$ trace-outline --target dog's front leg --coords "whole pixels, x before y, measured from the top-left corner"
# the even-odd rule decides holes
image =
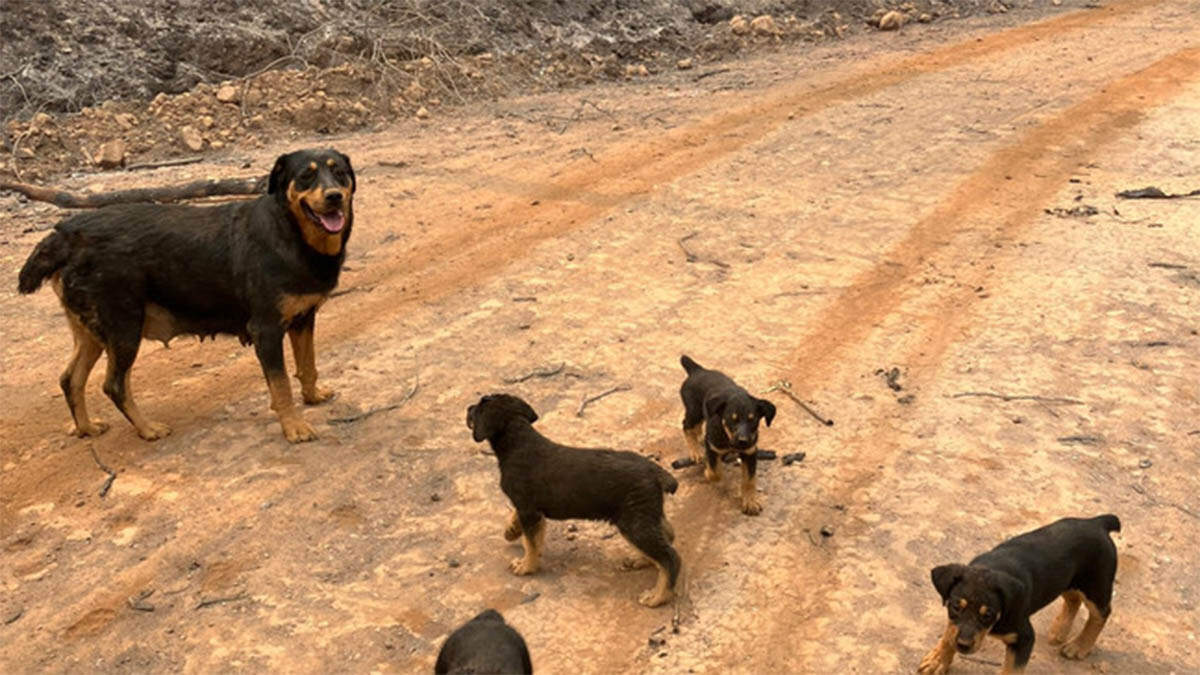
[[[284,365],[283,352],[283,327],[277,324],[252,325],[250,331],[256,353],[268,384],[272,408],[278,416],[285,438],[292,443],[310,441],[316,438],[316,434],[295,406],[290,385]]]
[[[510,517],[509,522],[504,531],[503,536],[506,541],[515,541],[522,533],[522,528],[517,510],[513,510]]]
[[[1019,627],[1015,635],[1011,641],[1005,639],[1006,645],[1006,656],[1004,664],[1000,672],[1004,675],[1023,672],[1032,654],[1035,638],[1035,634],[1031,622],[1026,618],[1023,625]]]
[[[293,322],[287,331],[291,342],[297,377],[301,382],[302,397],[305,404],[313,405],[331,399],[336,392],[317,386],[318,373],[315,363],[314,330],[315,322],[315,309]]]
[[[757,461],[756,448],[752,448],[749,452],[740,454],[740,460],[742,465],[743,477],[741,489],[741,506],[742,512],[748,515],[758,515],[762,510],[762,505],[757,493],[756,480],[756,467]]]
[[[510,564],[510,568],[515,575],[528,575],[539,571],[541,553],[545,535],[545,518],[539,513],[535,511],[517,511],[523,535],[522,541],[524,549],[524,556],[513,560]]]
[[[948,671],[956,653],[955,643],[958,633],[957,627],[953,622],[949,622],[940,640],[924,657],[920,663],[917,671],[918,675],[945,675]]]

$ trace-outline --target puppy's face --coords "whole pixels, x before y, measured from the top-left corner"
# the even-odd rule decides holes
[[[527,403],[518,397],[507,394],[491,394],[481,398],[478,403],[468,406],[466,420],[467,427],[472,430],[474,441],[479,442],[490,439],[503,430],[511,419],[523,419],[531,424],[537,421],[538,415]]]
[[[742,452],[757,446],[758,424],[764,420],[769,427],[776,413],[775,406],[768,400],[755,398],[743,392],[724,397],[713,397],[705,402],[705,410],[709,425],[719,421],[733,448]]]
[[[316,251],[328,255],[335,255],[340,252],[350,231],[353,219],[352,200],[356,187],[356,179],[348,157],[334,150],[303,150],[279,157],[270,176],[268,192],[277,195],[285,205],[293,220],[298,226],[305,242]]]
[[[963,654],[971,654],[979,649],[983,641],[1021,590],[1021,582],[1010,575],[991,569],[953,564],[936,567],[931,572],[933,583],[941,595],[948,612],[948,617],[957,629],[956,650]]]

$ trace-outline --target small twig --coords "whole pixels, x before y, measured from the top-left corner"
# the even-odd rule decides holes
[[[203,599],[199,602],[195,608],[196,610],[218,604],[240,600],[246,598],[247,595],[244,591],[234,596]]]
[[[1185,270],[1189,268],[1186,265],[1163,262],[1150,262],[1147,266],[1154,268],[1170,269],[1179,270]]]
[[[780,380],[776,384],[764,391],[764,394],[779,391],[786,395],[817,421],[826,426],[832,426],[834,421],[822,416],[792,392],[792,384],[786,380]]]
[[[124,170],[129,171],[152,169],[187,165],[201,162],[204,158],[200,156],[194,156],[196,157],[180,158],[155,162],[139,163],[126,166]]]
[[[686,241],[698,235],[698,231],[694,231],[677,240],[679,246],[685,254],[687,262],[691,263],[700,262],[707,262],[727,270],[730,266],[722,261],[714,259],[708,259],[702,258],[688,248],[685,244]]]
[[[502,378],[502,382],[509,384],[515,384],[523,382],[536,377],[542,378],[551,377],[560,373],[565,367],[565,361],[556,367],[543,369],[536,369],[519,377],[511,378]]]
[[[1130,488],[1142,495],[1148,500],[1152,506],[1169,506],[1194,519],[1200,520],[1200,515],[1193,511],[1177,503],[1160,499],[1153,495],[1142,485],[1135,483],[1130,485]]]
[[[414,383],[410,391],[397,403],[368,410],[351,416],[332,418],[329,421],[330,424],[348,424],[360,421],[376,414],[397,409],[401,407],[414,397],[420,386],[418,373],[414,378]]]
[[[989,392],[981,392],[969,391],[954,394],[951,398],[976,397],[984,397],[995,398],[1006,402],[1017,401],[1034,401],[1046,404],[1073,405],[1084,405],[1085,402],[1074,399],[1058,397],[1049,397],[1033,395],[1011,395]]]
[[[960,658],[985,665],[996,667],[1000,667],[1003,665],[998,662],[972,656],[960,655]]]
[[[337,290],[329,294],[330,299],[358,291],[369,292],[373,291],[375,287],[373,286],[356,286],[344,289]]]
[[[605,397],[618,392],[627,391],[631,389],[631,385],[620,385],[618,386],[591,397],[585,397],[582,401],[576,413],[577,417],[582,417],[585,409],[588,405]]]
[[[131,596],[127,598],[127,602],[130,608],[138,611],[151,612],[155,610],[154,605],[143,602],[154,593],[154,589],[147,589],[135,596]]]
[[[717,69],[698,74],[693,79],[693,81],[699,81],[705,78],[728,72],[732,69],[728,68],[720,68]]]
[[[89,449],[94,460],[98,467],[103,471],[109,475],[99,492],[99,497],[104,498],[109,491],[114,481],[117,476],[116,472],[104,464],[100,459],[94,447],[89,444]]]

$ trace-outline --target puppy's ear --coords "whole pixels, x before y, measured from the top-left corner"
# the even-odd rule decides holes
[[[990,570],[990,582],[1002,595],[1004,606],[1000,613],[1005,614],[1019,614],[1023,613],[1027,595],[1027,588],[1021,580],[1005,572],[997,570]]]
[[[268,194],[276,194],[286,189],[286,178],[289,155],[281,155],[277,160],[269,176],[268,183]]]
[[[949,564],[936,567],[931,570],[931,576],[932,582],[942,598],[944,604],[947,600],[951,590],[961,581],[965,574],[967,567],[961,564]]]
[[[524,401],[520,399],[516,399],[517,407],[517,414],[527,420],[531,425],[540,418],[535,411]]]
[[[770,427],[773,420],[776,414],[776,407],[770,401],[763,399],[756,399],[756,411],[761,418],[765,419],[766,427]]]
[[[334,151],[344,162],[350,178],[351,186],[351,191],[352,193],[356,191],[356,179],[354,171],[351,164],[350,158],[346,155],[340,152]]]
[[[713,396],[704,400],[704,412],[706,418],[719,418],[722,414],[726,404],[725,398],[720,396]]]

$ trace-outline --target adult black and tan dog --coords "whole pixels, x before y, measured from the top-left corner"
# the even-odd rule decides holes
[[[736,452],[742,465],[741,510],[748,515],[758,515],[762,509],[756,486],[757,445],[758,423],[763,420],[769,428],[776,414],[776,408],[770,401],[754,397],[723,373],[704,368],[684,354],[680,361],[687,374],[680,391],[685,410],[682,427],[693,461],[704,462],[706,479],[713,483],[720,480],[721,456]],[[702,431],[704,443],[702,447],[700,442]]]
[[[103,433],[108,426],[88,416],[84,393],[87,377],[102,352],[108,353],[104,390],[144,440],[156,440],[171,432],[166,425],[146,420],[134,401],[129,375],[143,338],[165,342],[178,335],[212,336],[230,333],[253,345],[268,383],[272,408],[278,414],[285,437],[293,443],[315,439],[314,431],[295,407],[284,363],[282,337],[290,337],[305,404],[327,401],[333,393],[318,387],[313,340],[315,313],[337,284],[353,222],[352,202],[357,182],[348,157],[333,150],[302,150],[279,157],[269,177],[267,194],[251,201],[207,207],[149,204],[111,206],[68,217],[40,242],[19,272],[19,292],[29,294],[48,278],[63,307],[74,338],[74,352],[59,381],[74,421],[69,432],[83,437]]]
[[[454,631],[443,644],[436,661],[434,671],[436,675],[467,674],[493,674],[502,675],[517,674],[532,675],[533,670],[529,652],[522,636],[506,622],[500,613],[492,609],[487,609]]]
[[[970,561],[969,565],[951,564],[933,568],[930,576],[948,611],[949,621],[941,640],[923,659],[917,672],[923,675],[941,675],[947,672],[956,652],[970,654],[979,649],[985,636],[990,635],[1007,644],[1004,673],[1023,670],[1029,659],[1036,639],[1029,617],[1061,595],[1064,604],[1048,631],[1051,644],[1065,643],[1081,603],[1088,607],[1088,618],[1082,630],[1072,641],[1062,645],[1060,653],[1069,659],[1082,659],[1090,653],[1111,612],[1111,599],[1118,558],[1110,532],[1121,530],[1117,516],[1108,514],[1087,519],[1066,518],[1006,541]]]
[[[539,417],[525,401],[509,394],[493,394],[468,407],[466,420],[476,442],[488,441],[499,461],[502,489],[516,509],[504,534],[510,542],[523,534],[524,556],[513,561],[510,566],[515,575],[532,574],[539,569],[545,530],[545,519],[586,519],[613,523],[624,538],[659,568],[656,586],[639,597],[641,603],[652,608],[672,600],[681,567],[680,557],[672,546],[675,536],[663,510],[664,493],[674,493],[679,485],[672,475],[650,460],[634,452],[566,447],[547,439],[531,426]]]

